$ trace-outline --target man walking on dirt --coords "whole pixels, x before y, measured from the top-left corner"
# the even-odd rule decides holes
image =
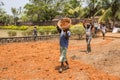
[[[101,25],[102,37],[103,35],[103,41],[105,39],[106,29],[106,27],[104,23]]]
[[[34,40],[35,41],[37,37],[37,30],[35,25],[33,32]]]
[[[87,23],[88,24],[83,24],[83,25],[86,30],[86,36],[87,48],[87,53],[90,53],[91,51],[91,47],[90,43],[92,39],[92,30],[93,26],[91,24]]]
[[[60,29],[57,25],[57,29],[60,34],[60,59],[61,65],[59,70],[60,74],[63,70],[64,69],[69,69],[69,66],[66,55],[67,54],[67,50],[69,41],[70,33],[69,29],[61,30],[63,29]],[[64,67],[64,61],[66,63],[66,67]]]

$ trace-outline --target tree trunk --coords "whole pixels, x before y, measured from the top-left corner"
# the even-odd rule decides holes
[[[113,20],[113,24],[112,28],[116,27],[115,26],[115,21],[116,21],[114,16]]]

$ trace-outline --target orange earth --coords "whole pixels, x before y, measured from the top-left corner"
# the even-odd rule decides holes
[[[59,20],[57,25],[64,30],[64,29],[68,29],[70,27],[71,23],[71,19],[69,18],[64,18],[60,20]]]
[[[70,40],[67,55],[70,66],[70,69],[66,70],[61,73],[58,73],[58,69],[60,64],[59,61],[59,54],[60,56],[59,49],[59,39],[43,41],[30,42],[18,43],[12,43],[8,44],[0,45],[0,80],[120,80],[120,34],[115,34],[107,33],[107,36],[105,40],[102,40],[102,37],[94,38],[91,43],[92,45],[92,52],[88,54],[86,54],[86,41],[84,40]]]

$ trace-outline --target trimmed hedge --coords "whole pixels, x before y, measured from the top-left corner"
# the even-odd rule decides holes
[[[32,36],[33,34],[33,32],[34,26],[0,26],[0,29],[13,30],[22,30],[23,31],[22,34],[24,36]],[[58,34],[58,32],[56,28],[56,26],[37,26],[37,30],[38,34],[43,35],[56,34]],[[78,35],[79,39],[81,39],[85,32],[85,30],[82,24],[76,24],[78,25],[73,25],[70,27],[70,31],[71,29],[72,34]],[[7,33],[11,36],[15,36],[13,35],[11,35],[16,33],[11,32]]]
[[[13,30],[26,30],[30,27],[26,26],[15,26],[11,25],[13,26],[0,26],[0,29]]]

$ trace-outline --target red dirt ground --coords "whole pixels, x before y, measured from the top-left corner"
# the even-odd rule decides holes
[[[85,51],[86,47],[86,43],[85,40],[70,40],[70,42],[67,55],[68,56],[68,60],[70,65],[70,69],[66,70],[61,73],[58,73],[58,69],[60,64],[58,60],[59,60],[59,54],[60,56],[59,49],[59,41],[58,39],[53,41],[44,41],[30,42],[18,43],[14,43],[2,45],[0,45],[0,80],[120,80],[120,68],[116,70],[119,70],[117,74],[115,72],[116,68],[113,68],[111,64],[110,68],[110,70],[108,65],[103,65],[104,62],[104,64],[107,63],[112,64],[115,62],[110,63],[108,62],[112,60],[107,57],[106,58],[107,53],[112,53],[113,49],[119,51],[120,47],[118,44],[120,44],[120,34],[108,34],[109,37],[105,37],[107,38],[104,40],[100,37],[92,40],[92,53],[88,54],[87,55]],[[119,63],[120,59],[120,56],[116,57],[113,57],[117,59]],[[111,50],[112,50],[111,52],[107,52]],[[103,57],[105,60],[105,61],[102,59]],[[120,64],[119,65],[118,64],[117,67],[120,66]],[[109,70],[107,73],[106,70]]]

